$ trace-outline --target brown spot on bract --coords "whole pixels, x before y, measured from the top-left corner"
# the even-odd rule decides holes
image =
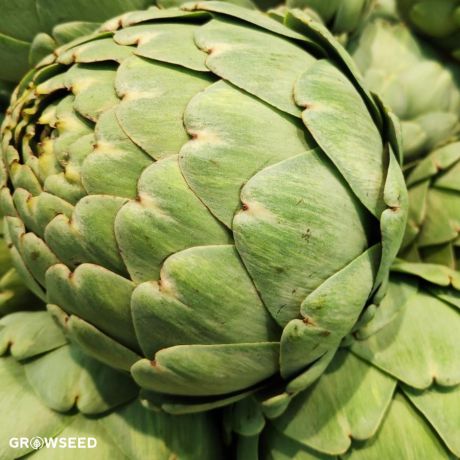
[[[303,320],[304,324],[314,326],[315,324],[313,320],[309,317],[304,317]]]
[[[308,242],[311,236],[311,230],[308,228],[302,233],[301,238],[307,241]]]
[[[245,212],[246,211],[249,209],[249,206],[245,203],[242,204],[242,208]]]

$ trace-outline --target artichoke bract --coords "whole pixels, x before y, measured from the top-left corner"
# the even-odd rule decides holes
[[[415,262],[423,262],[443,265],[455,270],[460,270],[460,240],[459,236],[460,226],[460,142],[456,141],[445,145],[434,150],[411,171],[407,178],[407,183],[409,190],[409,218],[401,254],[405,259]]]
[[[19,310],[30,310],[43,309],[45,304],[40,300],[27,289],[22,279],[13,266],[9,249],[7,244],[3,237],[3,232],[0,232],[0,317],[12,312]],[[0,230],[3,226],[3,222],[0,222]]]
[[[391,264],[399,248],[406,223],[407,194],[398,160],[400,155],[395,120],[365,89],[351,59],[327,30],[297,11],[287,15],[284,25],[258,12],[219,2],[207,2],[171,9],[130,13],[107,23],[101,31],[60,49],[19,86],[2,128],[5,173],[1,198],[15,263],[32,290],[45,300],[74,342],[107,365],[129,371],[143,389],[201,408],[224,403],[269,384],[305,386],[310,367],[328,359],[368,306],[382,298]]]

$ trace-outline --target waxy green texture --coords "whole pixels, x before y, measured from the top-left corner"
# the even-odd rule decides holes
[[[45,301],[73,341],[98,360],[117,369],[130,372],[149,400],[171,412],[198,411],[227,404],[261,389],[292,395],[309,384],[327,365],[344,336],[348,334],[370,304],[379,302],[385,291],[390,266],[400,246],[406,221],[407,196],[399,163],[398,127],[393,116],[365,89],[350,57],[330,33],[299,11],[287,15],[283,24],[255,11],[224,3],[206,2],[175,9],[151,9],[114,18],[98,32],[59,49],[19,86],[2,128],[3,167],[1,200],[15,263],[32,290]]]

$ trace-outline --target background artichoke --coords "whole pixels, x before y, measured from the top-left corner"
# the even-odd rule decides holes
[[[451,52],[453,57],[460,60],[460,0],[398,0],[399,9],[405,20],[414,27],[415,30],[439,46]]]
[[[319,20],[325,24],[335,35],[340,35],[345,37],[354,32],[360,27],[370,12],[375,2],[374,0],[332,0],[328,1],[320,0],[288,0],[282,5],[288,9],[298,8],[303,10],[314,18]]]
[[[292,379],[288,392],[305,387],[310,365],[325,366],[340,342],[358,320],[364,307],[383,296],[390,264],[398,251],[406,219],[406,191],[397,161],[398,151],[394,121],[362,86],[349,57],[328,31],[299,12],[286,15],[286,26],[259,13],[225,3],[209,2],[184,8],[131,13],[106,24],[102,31],[61,48],[18,88],[3,127],[4,162],[14,194],[3,177],[2,203],[17,265],[32,290],[47,302],[74,341],[105,364],[130,372],[142,388],[164,396],[162,407],[175,412],[185,405],[198,410],[228,403],[270,382],[276,386]],[[345,288],[355,279],[361,280],[353,291]]]
[[[460,226],[460,142],[453,142],[435,150],[420,162],[408,175],[407,182],[409,189],[410,202],[408,226],[403,245],[402,255],[405,259],[415,262],[424,262],[444,265],[455,270],[460,270],[459,236]]]
[[[393,2],[386,2],[374,11],[369,21],[364,24],[359,34],[355,36],[348,46],[349,51],[364,76],[365,81],[369,88],[379,94],[385,102],[401,120],[405,163],[410,163],[420,157],[427,154],[434,148],[457,134],[460,128],[460,71],[458,66],[448,62],[428,44],[416,37],[406,25],[402,23],[396,14]]]

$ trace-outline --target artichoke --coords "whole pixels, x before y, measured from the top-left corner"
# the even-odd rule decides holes
[[[282,415],[265,420],[260,409],[246,401],[234,406],[227,414],[226,423],[238,436],[237,458],[243,460],[329,460],[344,459],[357,460],[458,458],[460,454],[458,431],[460,424],[460,355],[452,351],[458,349],[458,331],[460,327],[460,293],[452,288],[440,288],[417,278],[394,274],[388,293],[372,321],[355,336],[348,346],[339,350],[326,371],[315,384],[295,397]],[[423,275],[426,267],[418,263],[419,272]],[[440,274],[439,280],[448,284],[448,278]]]
[[[460,60],[460,0],[398,0],[398,4],[400,12],[407,22],[413,26],[415,30],[434,42],[437,45],[451,52],[453,57]]]
[[[332,0],[328,1],[320,0],[287,0],[282,4],[288,8],[298,8],[303,10],[316,19],[322,22],[336,35],[347,35],[354,32],[359,28],[370,12],[375,1],[373,0]]]
[[[0,8],[2,13],[0,19],[0,59],[2,63],[0,70],[0,80],[18,82],[30,67],[52,51],[58,46],[69,41],[78,36],[87,34],[95,30],[103,21],[127,11],[145,8],[153,3],[148,0],[75,0],[70,1],[52,0],[0,0]]]
[[[309,384],[329,362],[342,339],[384,294],[390,267],[402,240],[407,214],[407,195],[400,167],[396,120],[364,87],[350,57],[328,31],[299,11],[287,14],[284,25],[261,13],[225,3],[208,2],[172,9],[128,13],[107,23],[100,31],[60,48],[17,88],[3,126],[2,145],[5,171],[1,200],[16,266],[32,290],[43,299],[74,342],[89,354],[115,369],[129,371],[148,399],[169,412],[197,411],[227,404],[256,391],[295,393]]]
[[[392,2],[385,2],[380,9],[376,9],[359,34],[350,42],[348,47],[369,88],[379,94],[401,121],[403,136],[403,146],[405,162],[410,163],[429,153],[433,149],[456,135],[460,128],[460,68],[452,63],[447,63],[443,56],[428,44],[417,38],[405,24],[401,22],[395,14]]]
[[[454,270],[460,270],[460,240],[459,236],[460,228],[460,142],[453,142],[438,148],[417,164],[407,177],[407,183],[409,190],[409,216],[406,234],[404,240],[401,256],[410,261],[444,265]]]
[[[49,448],[44,445],[37,451],[30,445],[18,444],[19,438],[37,439],[43,443],[51,438],[92,437],[98,445],[88,451],[92,458],[120,460],[150,458],[165,460],[176,458],[187,460],[217,460],[222,458],[221,442],[213,414],[199,414],[176,416],[149,411],[142,406],[137,398],[137,387],[128,377],[103,365],[82,353],[76,346],[69,343],[47,311],[35,312],[17,312],[0,319],[0,385],[1,389],[0,410],[2,414],[16,414],[0,430],[0,458],[10,460],[24,457],[69,460],[75,459],[75,448]]]

